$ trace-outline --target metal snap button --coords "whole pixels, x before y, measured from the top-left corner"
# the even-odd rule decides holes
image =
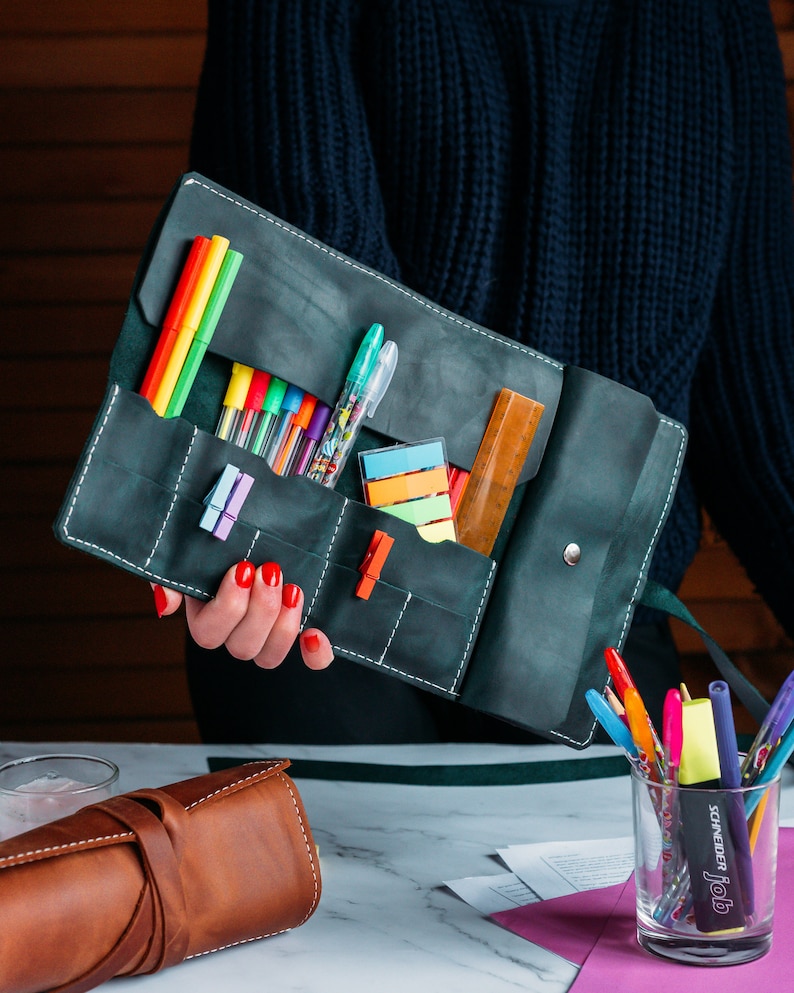
[[[581,555],[581,547],[573,541],[565,546],[563,553],[563,559],[567,565],[571,566],[575,565],[580,561]]]

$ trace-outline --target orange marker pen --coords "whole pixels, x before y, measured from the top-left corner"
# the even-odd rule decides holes
[[[648,777],[654,781],[661,782],[662,778],[657,759],[654,737],[644,704],[636,687],[631,686],[626,689],[623,701],[632,737],[638,750],[641,768]]]
[[[194,291],[211,243],[209,238],[200,235],[195,237],[163,321],[160,335],[140,390],[141,395],[153,403],[177,336],[189,301]]]
[[[188,298],[187,303],[182,314],[180,325],[153,401],[152,406],[160,416],[164,416],[196,332],[211,294],[229,244],[228,239],[218,235],[213,235],[207,254],[199,271],[192,294]]]

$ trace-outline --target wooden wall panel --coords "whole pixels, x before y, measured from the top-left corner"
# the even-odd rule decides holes
[[[104,391],[110,352],[120,327],[133,275],[149,230],[174,181],[187,166],[190,127],[205,38],[205,4],[199,0],[147,0],[111,5],[85,0],[43,0],[25,5],[3,0],[0,4],[0,214],[5,235],[0,251],[0,299],[3,310],[0,458],[4,468],[4,485],[0,489],[0,522],[5,536],[0,564],[4,586],[0,615],[4,638],[0,737],[24,739],[197,740],[183,666],[184,622],[179,618],[157,621],[149,585],[58,544],[51,525]]]
[[[90,0],[0,1],[0,219],[5,235],[0,246],[0,300],[3,310],[0,458],[4,467],[0,498],[3,651],[0,737],[24,739],[197,740],[182,665],[183,622],[177,619],[157,621],[147,584],[59,545],[51,533],[52,522],[104,389],[108,358],[122,319],[133,273],[151,223],[176,177],[186,168],[190,127],[206,29],[204,0],[139,0],[111,5]],[[793,649],[720,538],[710,531],[682,590],[686,602],[750,675],[771,693],[794,664]],[[794,0],[771,0],[789,85],[789,103],[794,135]],[[688,681],[699,691],[713,674],[697,638],[678,624],[675,635],[684,654]]]

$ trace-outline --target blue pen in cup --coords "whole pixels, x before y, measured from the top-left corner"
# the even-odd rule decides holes
[[[586,691],[585,697],[591,711],[598,722],[613,742],[622,749],[631,762],[636,764],[638,752],[630,731],[614,711],[605,698],[596,689],[592,688]]]

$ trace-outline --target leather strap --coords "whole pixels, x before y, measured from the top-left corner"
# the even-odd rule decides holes
[[[183,961],[187,953],[189,936],[184,894],[179,869],[187,814],[182,805],[160,790],[139,790],[95,805],[135,834],[143,875],[141,895],[128,927],[112,950],[92,968],[76,980],[56,988],[49,993],[83,993],[116,976],[154,972]]]
[[[761,724],[769,708],[769,703],[736,666],[711,635],[706,632],[679,598],[668,589],[655,581],[648,580],[640,600],[643,605],[659,610],[687,624],[699,633],[715,665],[722,676],[757,723]]]

